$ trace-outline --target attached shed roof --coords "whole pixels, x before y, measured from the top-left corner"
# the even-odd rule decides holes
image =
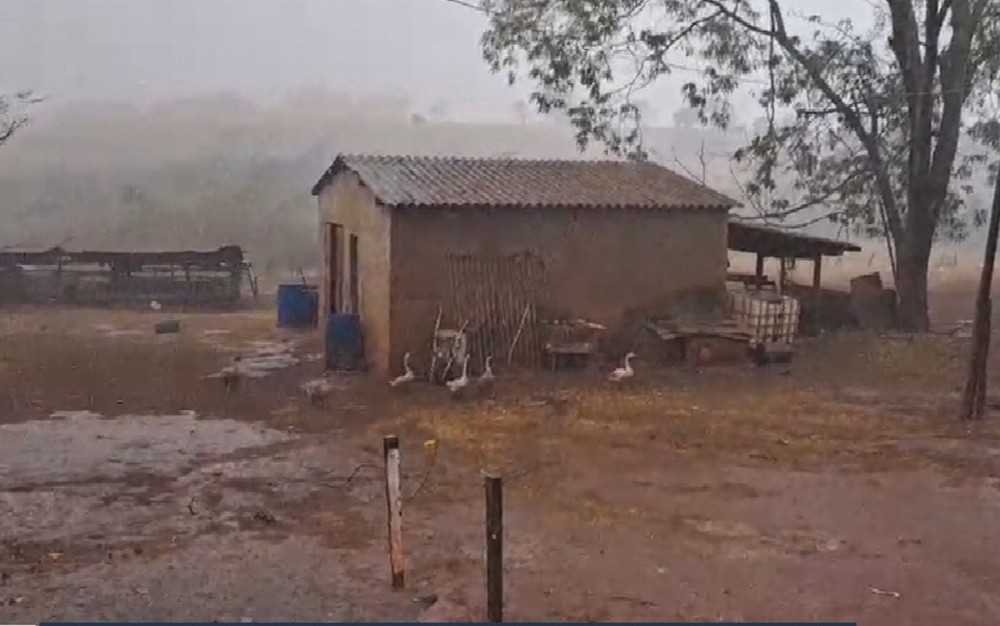
[[[814,258],[818,256],[840,256],[849,251],[861,251],[860,247],[848,242],[794,233],[776,228],[742,222],[730,221],[728,232],[728,249],[744,252],[758,253],[764,256],[791,258]]]
[[[727,209],[739,203],[668,169],[650,162],[562,160],[544,160],[340,155],[311,190],[315,196],[341,171],[354,171],[382,204],[395,207],[552,207],[579,208]]]

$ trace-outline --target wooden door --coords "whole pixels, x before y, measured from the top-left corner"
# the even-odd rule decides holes
[[[329,223],[327,227],[326,239],[328,248],[328,255],[326,272],[327,286],[327,312],[331,314],[339,312],[341,299],[340,290],[341,281],[340,277],[341,267],[341,260],[340,253],[342,246],[343,227],[339,224]]]
[[[359,244],[357,235],[350,235],[349,254],[349,297],[350,311],[355,314],[360,314],[359,289],[359,276],[358,257],[359,253],[358,248]]]

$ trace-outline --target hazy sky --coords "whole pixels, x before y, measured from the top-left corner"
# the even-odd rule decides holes
[[[426,104],[437,101],[513,103],[525,92],[509,88],[502,77],[491,75],[481,58],[477,41],[487,22],[483,14],[443,0],[0,0],[0,91],[32,88],[59,102],[79,98],[139,100],[226,90],[264,98],[279,97],[304,87],[322,87],[359,96],[394,92]],[[788,4],[804,14],[815,8],[831,19],[857,10],[861,0],[843,0],[830,7],[830,0],[794,0]],[[680,104],[679,85],[688,76],[665,82],[643,96],[665,114]]]
[[[320,86],[363,93],[403,92],[420,99],[435,99],[441,94],[474,95],[474,99],[516,99],[501,78],[491,75],[480,58],[477,41],[486,21],[479,13],[441,0],[0,0],[0,79],[5,89],[30,87],[59,98],[85,97],[139,99],[195,92],[226,90],[265,96],[279,96],[304,86]]]

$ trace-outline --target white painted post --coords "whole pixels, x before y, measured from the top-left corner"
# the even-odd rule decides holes
[[[393,589],[400,589],[404,587],[404,563],[402,533],[402,502],[400,472],[400,457],[398,437],[394,435],[384,436],[384,453],[388,522],[389,553],[392,584]]]

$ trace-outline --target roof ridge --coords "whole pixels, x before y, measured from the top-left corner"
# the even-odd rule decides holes
[[[639,207],[668,209],[691,208],[729,208],[740,204],[722,194],[657,162],[602,159],[541,159],[520,157],[362,154],[340,153],[313,188],[314,196],[342,170],[351,170],[385,206],[488,206]]]
[[[497,156],[415,154],[368,153],[341,153],[335,158],[341,158],[347,160],[402,160],[425,161],[468,162],[495,162],[502,163],[506,162],[548,164],[620,164],[651,165],[668,169],[654,162],[648,161],[634,161],[626,159],[600,159],[582,158],[578,159],[549,157]]]

